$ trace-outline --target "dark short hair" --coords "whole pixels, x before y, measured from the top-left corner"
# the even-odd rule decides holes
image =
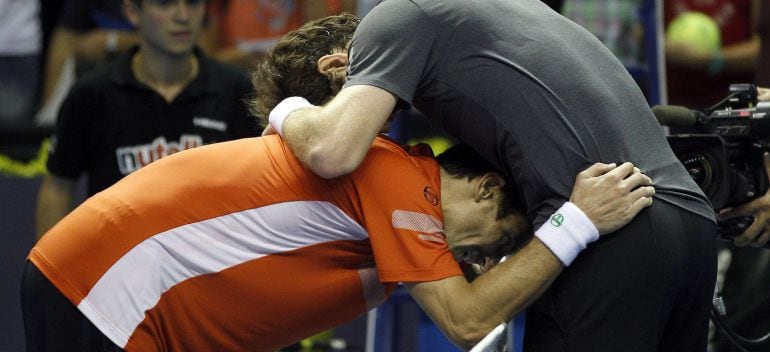
[[[478,177],[490,172],[495,172],[501,175],[505,175],[495,166],[486,160],[473,149],[466,144],[460,143],[451,147],[436,157],[439,164],[448,174],[457,177],[464,177],[468,180]],[[498,219],[506,216],[516,211],[526,213],[523,204],[514,184],[510,179],[506,178],[506,183],[502,188],[502,195],[501,205],[497,215]]]
[[[332,85],[330,78],[318,72],[317,65],[318,59],[337,50],[345,50],[361,19],[351,14],[344,13],[339,15],[330,16],[309,22],[298,29],[284,35],[257,66],[251,78],[256,92],[255,98],[249,104],[251,113],[265,124],[269,113],[282,99],[293,96],[300,96],[309,100],[312,104],[320,105],[337,94],[341,85]]]

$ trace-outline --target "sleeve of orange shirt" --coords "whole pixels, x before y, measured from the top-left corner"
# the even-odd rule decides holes
[[[443,219],[440,207],[440,182],[438,165],[432,157],[424,156],[411,156],[396,144],[388,140],[378,138],[363,163],[352,176],[352,180],[359,195],[363,226],[368,230],[378,272],[382,282],[413,282],[432,281],[462,274],[447,245],[443,231]]]

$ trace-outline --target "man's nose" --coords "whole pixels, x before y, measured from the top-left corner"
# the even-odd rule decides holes
[[[187,0],[177,0],[174,11],[174,16],[175,20],[182,21],[188,21],[190,18],[190,6],[187,2]]]

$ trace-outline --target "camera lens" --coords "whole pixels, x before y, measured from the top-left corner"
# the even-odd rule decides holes
[[[692,179],[701,189],[711,202],[714,209],[722,209],[730,195],[731,187],[731,166],[727,157],[727,147],[725,142],[720,136],[712,135],[681,135],[677,136],[669,136],[668,139],[673,151]]]
[[[688,154],[680,156],[680,160],[693,180],[697,183],[700,188],[707,191],[713,185],[715,176],[713,165],[707,157],[698,153],[688,153]]]

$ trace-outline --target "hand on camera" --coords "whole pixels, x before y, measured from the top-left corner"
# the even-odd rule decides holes
[[[615,231],[626,225],[644,208],[651,205],[655,190],[652,186],[652,180],[632,164],[627,162],[621,165],[597,163],[578,174],[573,189],[570,201],[583,211],[594,224],[601,235],[607,234]]]
[[[734,238],[733,242],[736,246],[741,247],[748,245],[756,247],[764,246],[770,238],[770,190],[762,196],[747,203],[731,208],[723,209],[717,216],[718,220],[724,220],[736,217],[745,216],[754,216],[754,222],[740,235]],[[763,160],[766,174],[770,175],[770,154],[764,153]]]
[[[770,88],[757,87],[758,95],[758,100],[763,101],[770,101]]]

